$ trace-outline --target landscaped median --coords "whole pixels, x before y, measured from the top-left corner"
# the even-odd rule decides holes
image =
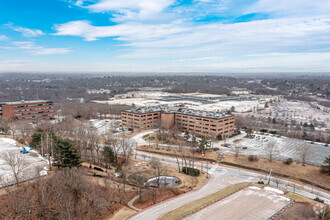
[[[233,185],[226,188],[208,196],[194,202],[188,204],[172,211],[166,214],[159,218],[159,220],[177,220],[182,218],[186,216],[212,204],[238,191],[246,187],[247,186],[251,185],[251,183],[241,183],[239,184]]]

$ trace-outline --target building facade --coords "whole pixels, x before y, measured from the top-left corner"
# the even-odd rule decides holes
[[[8,119],[8,118],[23,119],[31,119],[41,117],[51,117],[55,114],[53,101],[49,100],[35,100],[31,101],[27,101],[7,102],[0,102],[0,117]]]
[[[176,127],[183,130],[188,130],[190,134],[210,136],[216,138],[218,135],[230,137],[234,132],[235,126],[235,116],[231,114],[227,114],[215,112],[202,111],[185,108],[172,109],[164,107],[150,107],[148,108],[141,108],[130,110],[123,111],[121,115],[122,117],[122,126],[128,129],[135,130],[140,130],[140,131],[153,128],[160,127],[167,129],[171,128]]]

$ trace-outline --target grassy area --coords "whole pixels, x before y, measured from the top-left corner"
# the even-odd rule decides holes
[[[289,191],[289,192],[285,194],[285,196],[292,199],[296,202],[307,202],[313,205],[318,204],[320,203],[314,200],[298,194],[294,193]]]
[[[294,162],[289,165],[285,165],[282,161],[278,161],[274,160],[271,163],[269,160],[260,158],[258,161],[249,161],[247,156],[240,156],[236,157],[233,155],[224,155],[222,162],[228,162],[232,163],[246,166],[254,168],[257,168],[269,171],[273,167],[273,172],[285,174],[291,176],[292,180],[296,180],[303,179],[316,183],[323,186],[330,187],[330,180],[329,175],[323,174],[320,173],[320,168],[312,165],[308,165],[302,166],[302,164]]]
[[[119,210],[112,216],[107,219],[111,220],[109,219],[114,220],[121,220],[126,219],[135,214],[137,212],[127,207],[124,207]]]
[[[185,216],[190,214],[192,212],[210,204],[215,201],[217,201],[223,198],[228,195],[232,194],[232,193],[249,185],[251,183],[239,183],[241,184],[232,185],[211,195],[196,201],[174,210],[166,214],[160,218],[158,219],[163,220],[173,220],[180,219]]]
[[[160,147],[144,145],[143,146],[139,146],[137,149],[139,150],[146,151],[153,153],[160,154],[167,154],[170,156],[176,157],[175,156],[176,152],[174,151],[178,149],[176,149],[164,147]],[[211,150],[207,150],[203,158],[201,153],[197,152],[194,153],[195,158],[199,160],[206,159],[216,161],[218,157],[218,153]],[[190,150],[184,149],[182,150],[186,153],[183,153],[188,156],[188,155],[192,156],[192,154]],[[179,157],[179,153],[177,151],[177,153]]]

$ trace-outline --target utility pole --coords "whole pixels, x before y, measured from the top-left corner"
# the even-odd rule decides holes
[[[43,152],[43,146],[44,148],[43,143],[43,135],[41,135],[41,155],[43,156],[44,155]]]
[[[271,167],[270,172],[268,178],[268,184],[267,182],[268,186],[270,183],[270,179],[273,167]]]

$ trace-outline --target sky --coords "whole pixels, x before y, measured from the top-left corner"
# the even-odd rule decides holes
[[[214,72],[225,73],[238,72],[242,73],[261,72],[265,73],[286,72],[330,72],[330,0],[156,0],[2,0],[0,4],[0,72]]]

